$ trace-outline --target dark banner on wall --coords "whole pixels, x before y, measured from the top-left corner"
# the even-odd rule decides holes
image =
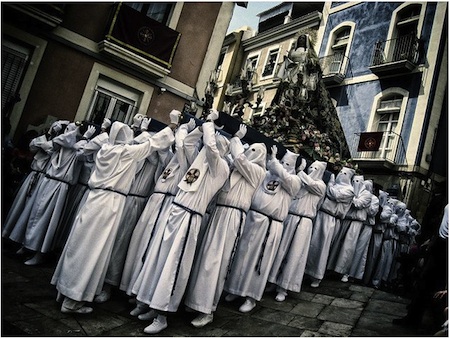
[[[117,7],[107,38],[127,49],[139,54],[169,69],[171,68],[173,58],[181,35],[182,34],[152,19],[130,7],[120,3]]]
[[[380,146],[383,135],[383,132],[366,132],[360,134],[360,138],[357,151],[358,150],[359,152],[364,151],[378,151]]]

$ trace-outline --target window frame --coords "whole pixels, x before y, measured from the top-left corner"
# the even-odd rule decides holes
[[[333,72],[329,71],[328,73],[323,73],[327,75],[338,74],[346,75],[349,62],[349,59],[352,42],[353,41],[356,23],[351,21],[345,21],[335,27],[330,31],[326,49],[325,57],[329,57],[334,56],[336,51],[339,49],[345,49],[345,50],[342,56],[342,60],[338,72]],[[349,28],[349,34],[346,43],[337,43],[336,39],[340,33],[347,28]],[[332,68],[329,65],[328,68]]]
[[[261,72],[261,76],[260,80],[265,80],[274,77],[277,71],[279,61],[280,57],[281,51],[280,45],[276,45],[268,48]],[[264,74],[265,69],[268,64],[269,59],[273,51],[276,51],[276,56],[271,74],[265,75]]]

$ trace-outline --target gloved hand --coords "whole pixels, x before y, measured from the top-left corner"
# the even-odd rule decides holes
[[[132,128],[139,128],[143,118],[146,117],[142,114],[138,114],[140,113],[136,114],[133,118],[133,121]]]
[[[271,153],[271,158],[272,160],[276,160],[276,156],[278,151],[278,149],[276,145],[273,145],[271,148],[272,152]]]
[[[112,124],[110,119],[108,118],[104,118],[103,122],[101,126],[101,129],[104,131],[108,129],[111,125]]]
[[[179,124],[179,119],[181,115],[181,112],[177,110],[172,110],[169,115],[170,118],[170,122],[174,124]]]
[[[207,116],[207,120],[215,121],[216,120],[219,118],[219,113],[218,111],[214,109],[210,109],[209,112],[209,114]]]
[[[247,132],[247,128],[245,124],[241,124],[238,131],[235,134],[235,136],[239,138],[240,139],[241,139],[245,136]]]
[[[95,134],[96,130],[97,129],[93,126],[91,125],[90,124],[87,128],[86,132],[83,134],[83,138],[89,139]]]
[[[141,125],[140,128],[141,126],[141,131],[147,131],[148,129],[149,123],[151,122],[151,118],[146,117],[142,119]]]
[[[335,184],[335,175],[333,174],[331,174],[330,177],[328,184]]]
[[[189,122],[187,124],[187,128],[188,132],[190,132],[195,129],[196,125],[195,119],[191,118],[190,118]]]
[[[301,161],[300,165],[297,168],[297,172],[303,171],[306,167],[307,164],[306,159],[302,158]]]

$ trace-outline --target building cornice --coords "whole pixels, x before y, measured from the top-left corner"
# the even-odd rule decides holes
[[[319,26],[322,16],[322,15],[319,11],[315,11],[290,22],[273,28],[267,31],[261,33],[242,42],[243,47],[245,51],[265,46],[272,43],[276,41],[282,40],[290,37],[294,34],[299,30],[303,28],[307,28],[312,27]]]

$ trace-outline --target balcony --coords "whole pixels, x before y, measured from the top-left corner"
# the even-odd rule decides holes
[[[372,59],[369,68],[375,75],[382,75],[396,73],[405,73],[410,72],[415,69],[418,63],[419,55],[419,46],[420,40],[414,35],[410,34],[394,39],[383,41],[378,41],[375,45],[372,54]]]
[[[46,30],[50,30],[59,26],[62,22],[64,14],[64,4],[50,3],[22,3],[19,2],[15,3],[9,3],[5,4],[3,16],[9,20],[13,20],[16,25],[23,20],[17,16],[17,13],[22,13],[20,14],[29,18],[32,25]],[[10,9],[14,10],[11,12],[8,10]]]
[[[346,71],[346,66],[349,60],[347,56],[342,53],[334,53],[336,54],[326,56],[319,59],[319,63],[322,71],[322,79],[326,85],[340,84],[344,80]]]
[[[384,131],[382,136],[379,149],[376,151],[358,151],[361,133],[355,133],[354,136],[349,145],[353,161],[358,164],[359,168],[364,169],[379,169],[383,168],[392,169],[398,169],[399,166],[405,165],[406,157],[406,153],[402,138],[399,134],[388,131]]]
[[[100,51],[109,56],[124,64],[145,72],[155,77],[160,78],[169,74],[181,34],[159,22],[150,18],[145,15],[126,5],[119,3],[117,6],[108,31],[104,40],[100,41],[98,45]]]

